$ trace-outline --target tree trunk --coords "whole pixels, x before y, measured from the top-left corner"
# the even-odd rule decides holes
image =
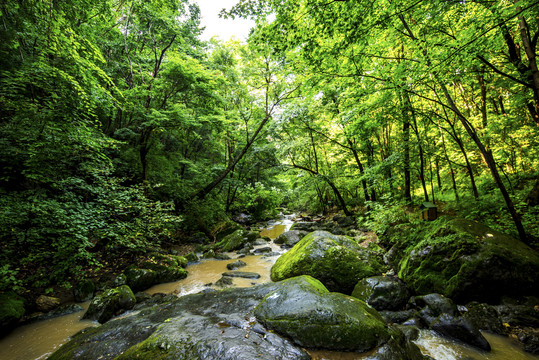
[[[521,241],[528,243],[528,239],[524,228],[521,221],[520,216],[517,212],[514,206],[511,198],[500,176],[494,159],[491,152],[487,150],[481,141],[472,125],[457,108],[444,83],[437,78],[438,83],[442,89],[445,97],[450,107],[466,130],[467,132],[479,149],[485,160],[491,172],[493,178],[503,196],[508,210],[511,215]]]

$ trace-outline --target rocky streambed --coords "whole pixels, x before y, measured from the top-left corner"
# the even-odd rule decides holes
[[[333,222],[296,223],[293,230],[278,236],[281,231],[287,230],[291,223],[272,226],[274,243],[260,233],[235,230],[215,245],[206,247],[203,257],[216,257],[187,266],[190,275],[179,282],[157,285],[135,296],[125,284],[108,294],[114,301],[112,315],[128,310],[122,315],[111,320],[94,316],[104,325],[84,330],[50,357],[54,359],[129,359],[134,358],[189,359],[436,359],[508,359],[535,359],[539,357],[522,351],[523,345],[533,352],[536,345],[539,308],[533,292],[538,263],[535,252],[503,239],[502,235],[469,223],[439,223],[424,240],[406,246],[403,232],[395,231],[381,239],[382,248],[354,227],[349,219],[336,217]],[[144,269],[131,269],[137,274],[155,279],[164,261],[173,261],[181,268],[182,260],[168,257],[156,266],[147,263]],[[505,294],[510,290],[518,295],[517,299],[504,298],[488,305],[496,294],[493,283]],[[490,279],[485,272],[490,263],[498,266]],[[465,243],[462,251],[455,251],[455,242]],[[435,262],[446,265],[437,275]],[[515,251],[505,254],[507,242]],[[91,306],[109,301],[94,299]],[[422,287],[438,292],[421,292]],[[132,281],[130,287],[144,286]],[[451,297],[459,300],[459,306],[452,301]],[[173,274],[180,275],[182,270],[174,270]],[[463,285],[457,289],[451,282]],[[415,272],[406,264],[414,264]]]

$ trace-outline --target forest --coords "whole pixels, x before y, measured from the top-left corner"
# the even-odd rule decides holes
[[[423,202],[435,203],[439,213],[481,222],[536,249],[539,245],[539,73],[537,55],[539,32],[539,2],[534,0],[391,1],[335,0],[240,0],[233,8],[221,10],[224,18],[248,17],[257,20],[247,42],[201,41],[200,9],[191,0],[74,0],[70,1],[6,0],[0,6],[0,292],[14,291],[24,296],[53,293],[100,272],[119,271],[131,261],[153,249],[188,243],[198,233],[212,239],[216,226],[243,215],[252,224],[277,217],[283,209],[296,213],[353,215],[357,225],[382,234],[395,224],[409,221]]]

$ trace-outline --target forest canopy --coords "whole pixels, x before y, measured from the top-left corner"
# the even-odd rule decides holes
[[[539,133],[539,73],[536,57],[539,32],[538,1],[462,1],[240,0],[234,8],[222,10],[223,17],[249,17],[257,20],[246,44],[235,41],[201,40],[200,9],[189,0],[20,1],[5,0],[0,9],[0,290],[67,284],[119,256],[133,256],[153,247],[181,243],[196,231],[210,234],[215,225],[240,213],[248,214],[253,222],[277,216],[281,208],[309,212],[342,211],[345,215],[364,214],[370,227],[380,231],[423,201],[433,201],[444,211],[480,221],[536,246],[539,233]]]

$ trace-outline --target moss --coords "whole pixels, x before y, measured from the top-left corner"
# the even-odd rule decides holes
[[[310,275],[321,281],[329,290],[350,293],[355,285],[361,278],[382,273],[386,269],[379,255],[361,247],[349,237],[335,235],[321,231],[316,231],[307,235],[290,250],[279,258],[271,269],[271,277],[273,282],[300,275]]]
[[[533,292],[533,275],[539,272],[539,255],[523,243],[513,238],[495,231],[479,223],[461,219],[445,219],[424,226],[417,233],[422,235],[415,244],[409,244],[399,264],[399,275],[416,293],[423,294],[437,292],[453,298],[464,300],[480,299],[487,300],[502,292]]]
[[[16,326],[17,322],[21,319],[25,312],[25,303],[24,299],[13,292],[9,292],[5,293],[0,293],[0,335],[7,334],[12,328]]]
[[[224,239],[215,245],[215,249],[220,249],[225,252],[227,252],[241,249],[246,241],[244,238],[244,231],[240,229],[223,238]]]

